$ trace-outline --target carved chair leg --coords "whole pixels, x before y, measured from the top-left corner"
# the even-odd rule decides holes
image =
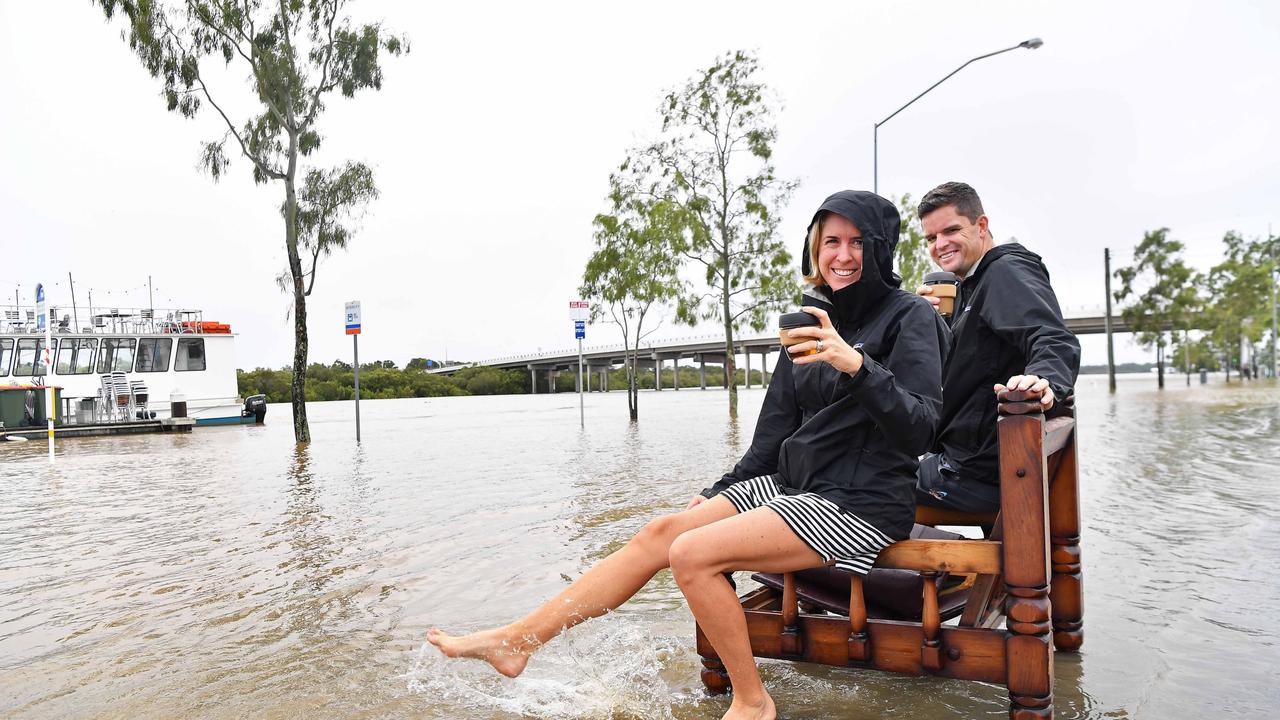
[[[730,680],[722,662],[718,658],[702,656],[701,660],[703,667],[700,674],[704,686],[710,695],[722,695],[730,692],[731,688]]]
[[[1079,489],[1075,440],[1058,455],[1061,459],[1053,473],[1053,482],[1050,488],[1050,528],[1052,576],[1050,593],[1052,604],[1053,638],[1056,649],[1064,651],[1078,651],[1083,641],[1083,585],[1080,543]]]
[[[863,585],[863,577],[859,575],[854,575],[851,580],[851,592],[849,609],[850,625],[850,632],[848,640],[848,649],[849,659],[853,661],[866,661],[871,658],[869,638],[867,631],[867,616]]]

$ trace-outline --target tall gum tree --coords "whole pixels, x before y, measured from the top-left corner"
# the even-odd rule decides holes
[[[697,73],[684,86],[667,94],[659,107],[661,131],[656,140],[632,153],[624,165],[633,169],[626,192],[638,197],[666,201],[681,209],[689,224],[675,250],[699,270],[706,291],[685,293],[677,303],[677,318],[690,324],[705,320],[719,320],[724,331],[725,375],[728,381],[730,417],[737,417],[737,393],[734,348],[734,333],[744,326],[763,330],[769,313],[799,302],[798,276],[791,257],[776,232],[780,212],[798,183],[778,178],[771,160],[777,136],[772,99],[766,86],[755,79],[759,63],[753,54],[739,50],[720,57],[711,67]]]
[[[1113,294],[1116,300],[1124,304],[1122,314],[1127,325],[1135,332],[1137,341],[1144,347],[1155,347],[1157,352],[1158,386],[1164,388],[1165,347],[1169,346],[1165,334],[1168,330],[1186,327],[1198,303],[1194,272],[1182,261],[1183,243],[1168,237],[1169,228],[1161,228],[1147,233],[1133,252],[1133,264],[1115,271],[1115,275],[1120,281],[1120,288]]]
[[[646,320],[655,330],[657,325],[652,323],[653,315],[677,299],[684,285],[679,278],[680,261],[673,248],[679,243],[687,223],[682,209],[666,200],[647,200],[625,192],[622,179],[629,170],[624,166],[610,178],[612,211],[597,215],[594,220],[596,249],[587,261],[580,293],[592,301],[592,320],[608,316],[621,330],[624,342],[629,416],[631,421],[638,421],[638,383],[640,342],[653,331],[645,332]]]
[[[120,14],[128,23],[122,35],[148,72],[163,83],[163,96],[168,110],[192,119],[207,107],[227,126],[221,138],[201,144],[200,165],[216,182],[229,170],[228,144],[250,162],[255,183],[282,182],[282,211],[288,271],[282,282],[292,294],[295,343],[291,392],[295,438],[300,444],[311,440],[304,401],[308,350],[306,297],[314,286],[316,264],[333,250],[344,247],[354,231],[353,210],[377,195],[371,170],[357,162],[327,171],[313,170],[305,175],[301,199],[298,184],[303,159],[320,147],[322,137],[317,128],[327,97],[336,91],[349,99],[362,90],[382,88],[381,52],[397,55],[408,50],[406,41],[375,24],[353,25],[344,12],[345,0],[240,0],[165,2],[158,0],[96,0],[109,21]],[[213,85],[230,73],[207,73],[210,65],[246,69],[251,92],[261,112],[236,120],[225,109],[234,103],[235,88]],[[304,253],[310,256],[310,268],[305,267]]]

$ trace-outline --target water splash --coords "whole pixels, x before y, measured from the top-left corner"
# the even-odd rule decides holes
[[[593,620],[551,641],[534,656],[525,672],[516,679],[505,678],[481,661],[448,659],[426,642],[418,651],[412,668],[405,676],[411,693],[431,698],[433,703],[473,711],[504,712],[523,717],[592,720],[607,718],[655,718],[674,720],[673,709],[700,703],[705,699],[678,686],[682,680],[697,676],[691,643],[670,637],[656,637],[652,632],[652,623],[626,614],[613,613]]]

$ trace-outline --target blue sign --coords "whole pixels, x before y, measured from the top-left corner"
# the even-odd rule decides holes
[[[575,329],[575,339],[585,339],[585,321],[581,320],[574,321]]]
[[[45,295],[42,284],[37,284],[36,289],[37,317],[37,329],[41,331],[45,330],[47,319],[47,315],[45,303]]]

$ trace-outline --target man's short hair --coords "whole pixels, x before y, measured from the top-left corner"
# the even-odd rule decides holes
[[[985,214],[980,198],[974,189],[966,183],[953,181],[944,183],[936,187],[924,195],[918,206],[918,217],[922,219],[934,211],[947,206],[955,206],[957,214],[965,216],[971,223],[976,223],[978,218]]]

